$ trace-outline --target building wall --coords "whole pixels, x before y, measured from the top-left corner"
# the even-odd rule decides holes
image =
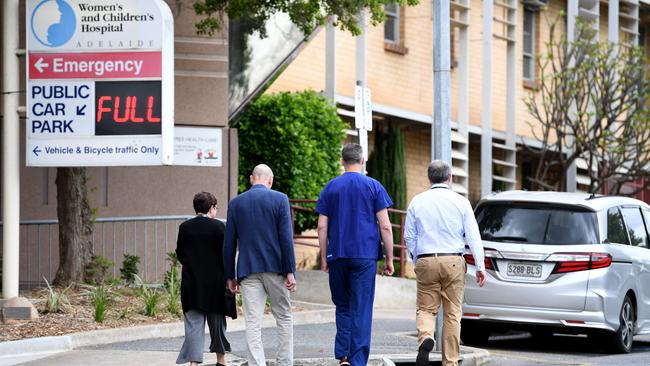
[[[373,103],[381,104],[427,115],[432,113],[432,15],[431,2],[422,2],[417,7],[405,7],[404,45],[409,51],[404,55],[384,50],[383,25],[369,27],[367,42],[367,82],[372,92]],[[284,71],[267,92],[296,91],[307,89],[323,90],[325,79],[325,32],[321,31],[305,48],[295,61]],[[480,126],[482,70],[482,1],[476,0],[471,3],[469,35],[470,43],[470,124]],[[430,127],[407,130],[406,136],[407,195],[410,199],[428,185],[425,168],[430,160]],[[339,29],[336,34],[336,74],[337,94],[352,97],[356,78],[355,71],[355,38]],[[506,42],[493,39],[493,125],[496,130],[505,130],[506,84]],[[451,77],[452,119],[457,120],[456,102],[457,98],[457,68],[453,68]],[[524,95],[525,90],[521,78],[521,73],[517,73],[518,98]],[[529,134],[528,124],[517,123],[517,134]],[[520,100],[517,110],[518,122],[525,111],[525,107]],[[517,46],[517,68],[522,66],[521,46]],[[549,14],[556,14],[565,5],[558,5],[549,9]],[[470,174],[470,185],[478,183],[479,174]],[[519,27],[517,40],[522,40],[522,31]],[[520,6],[519,19],[523,18],[523,6]],[[476,168],[481,168],[478,162]]]
[[[405,55],[385,50],[383,38],[384,33],[383,24],[368,28],[367,41],[367,85],[372,91],[372,103],[428,115],[432,115],[432,1],[422,1],[418,6],[404,8],[404,46],[409,50]],[[296,91],[307,89],[323,90],[325,81],[325,32],[321,31],[290,66],[281,74],[267,92]],[[469,39],[470,78],[469,99],[469,123],[473,126],[481,127],[483,66],[482,0],[471,0]],[[522,76],[523,58],[523,28],[524,4],[517,0],[516,52],[515,71],[516,79],[515,132],[517,136],[533,138],[530,123],[536,126],[525,105],[524,98],[535,92],[536,83],[525,83]],[[492,65],[492,125],[494,130],[506,132],[506,95],[507,45],[504,40],[493,38]],[[407,130],[406,138],[407,188],[409,199],[421,190],[423,183],[418,174],[430,159],[430,127]],[[355,84],[355,38],[339,29],[336,33],[336,94],[352,98]],[[536,54],[542,54],[549,39],[551,22],[557,21],[556,37],[565,31],[566,0],[552,0],[546,10],[539,11],[536,16]],[[480,140],[470,144],[469,196],[475,200],[480,196]],[[453,68],[451,72],[451,119],[457,121],[457,86],[458,68]],[[607,5],[603,2],[600,9],[600,37],[607,40]],[[501,16],[503,9],[494,4],[494,16]],[[521,188],[521,168],[517,169],[517,187]],[[493,33],[500,33],[500,23],[493,22]],[[458,47],[458,31],[453,40]],[[540,76],[537,69],[537,82]]]
[[[405,8],[405,46],[409,51],[404,55],[384,50],[383,25],[368,28],[367,53],[367,75],[368,85],[372,90],[373,102],[424,114],[432,114],[432,35],[431,2],[422,1],[418,6]],[[274,83],[267,92],[303,90],[309,88],[316,90],[324,90],[325,32],[321,31]],[[482,51],[482,0],[473,0],[471,4],[469,33],[470,83],[470,121],[472,125],[480,126],[483,58]],[[493,42],[493,128],[501,131],[505,131],[506,95],[506,42],[495,38]],[[345,31],[337,30],[336,37],[337,93],[352,98],[355,84],[355,39]],[[525,88],[521,76],[523,31],[521,25],[523,21],[523,4],[518,3],[517,52],[516,56],[517,80],[517,134],[530,136],[529,126],[525,123],[527,112],[522,99],[530,89]],[[547,10],[538,14],[538,39],[543,43],[548,37],[548,19],[556,19],[566,8],[565,1],[553,1]],[[457,68],[453,68],[451,81],[452,119],[456,121]],[[494,32],[498,32],[498,23],[494,22]],[[495,5],[495,17],[501,8]]]
[[[197,37],[194,26],[198,18],[189,3],[178,0],[168,0],[175,22],[175,125],[211,126],[223,128],[223,166],[218,168],[168,166],[152,167],[116,167],[87,169],[90,201],[91,207],[98,210],[98,217],[193,214],[192,199],[195,192],[203,190],[213,192],[224,209],[218,215],[225,217],[226,202],[236,191],[236,174],[229,184],[229,169],[236,171],[236,135],[230,140],[231,131],[227,127],[228,112],[227,108],[228,88],[227,68],[228,54],[227,29],[211,37]],[[56,168],[25,167],[25,129],[26,123],[21,123],[21,220],[36,219],[56,219]],[[25,89],[24,65],[21,69],[21,89]],[[21,46],[24,47],[24,31],[20,31]],[[26,105],[24,92],[21,96],[21,105]],[[24,29],[24,16],[21,16],[21,29]],[[24,13],[24,1],[21,1],[21,9]],[[231,167],[230,161],[235,161],[235,167]]]
[[[198,37],[193,26],[198,19],[190,2],[179,0],[167,0],[175,19],[175,125],[222,127],[222,167],[214,168],[172,166],[142,167],[103,167],[87,169],[90,206],[96,211],[95,218],[149,216],[193,215],[192,199],[195,192],[212,191],[219,201],[219,217],[226,218],[227,201],[237,193],[237,131],[228,129],[228,35],[227,28],[210,37]],[[117,276],[125,252],[138,255],[141,259],[140,272],[146,281],[160,281],[168,265],[164,253],[175,248],[178,219],[159,223],[131,222],[127,224],[95,224],[93,241],[95,254],[106,256],[117,264],[111,271]],[[22,114],[20,148],[20,221],[42,219],[57,219],[56,168],[25,167],[25,116]],[[58,266],[58,230],[56,225],[20,226],[20,285],[42,282],[44,276],[51,281]],[[20,0],[20,45],[25,48],[25,2]],[[20,63],[21,90],[25,90],[24,58]],[[25,106],[25,94],[20,95],[20,104]],[[0,235],[0,255],[2,250]]]
[[[427,169],[430,162],[431,146],[430,127],[428,128],[406,128],[404,136],[405,139],[404,144],[405,162],[407,185],[407,202],[410,202],[415,195],[428,189],[430,185],[427,174]]]

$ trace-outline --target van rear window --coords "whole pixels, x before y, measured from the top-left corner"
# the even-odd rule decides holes
[[[598,230],[596,212],[544,206],[503,204],[486,204],[477,208],[476,215],[482,239],[490,241],[535,244],[558,245],[587,244],[598,244]]]

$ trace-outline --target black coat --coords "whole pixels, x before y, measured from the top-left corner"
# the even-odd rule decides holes
[[[176,253],[182,266],[181,293],[181,300],[183,311],[197,310],[225,315],[234,319],[237,315],[234,297],[227,288],[224,276],[223,261],[223,243],[225,226],[221,221],[202,216],[198,216],[182,223],[179,228]]]

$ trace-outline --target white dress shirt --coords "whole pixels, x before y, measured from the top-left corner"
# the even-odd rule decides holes
[[[485,270],[484,259],[484,253],[478,226],[471,205],[466,198],[452,191],[445,183],[433,185],[430,189],[415,196],[409,204],[405,223],[404,236],[411,259],[416,259],[418,255],[434,253],[465,253],[465,243],[468,244],[475,260],[477,271]]]

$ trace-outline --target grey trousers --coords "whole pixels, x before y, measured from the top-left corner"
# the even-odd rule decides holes
[[[246,335],[248,350],[248,366],[267,366],[261,336],[261,330],[267,293],[271,301],[271,311],[276,321],[278,329],[278,340],[276,354],[276,366],[293,366],[293,324],[289,292],[284,284],[284,277],[274,273],[256,273],[250,275],[243,280],[240,285],[243,301],[244,314],[246,325]]]
[[[177,364],[182,364],[190,362],[194,362],[203,363],[205,332],[205,324],[207,320],[211,340],[209,352],[223,354],[232,350],[225,336],[226,330],[226,320],[224,315],[218,314],[206,313],[196,310],[191,310],[184,313],[184,318],[185,338],[178,357],[176,361]]]

